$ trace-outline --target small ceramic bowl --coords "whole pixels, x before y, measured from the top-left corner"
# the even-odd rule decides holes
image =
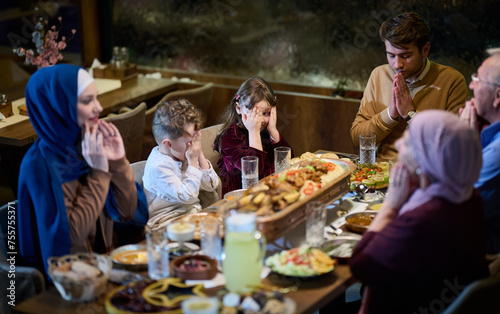
[[[146,245],[130,244],[119,247],[112,251],[110,255],[112,260],[114,264],[117,268],[121,268],[135,271],[147,269],[148,257],[147,249]]]
[[[203,255],[184,255],[171,261],[170,264],[173,275],[177,277],[182,280],[206,280],[214,278],[216,275],[218,270],[217,267],[217,261],[209,256]],[[192,270],[182,269],[181,266],[184,262],[190,259],[208,263],[208,267],[204,269],[198,270]]]

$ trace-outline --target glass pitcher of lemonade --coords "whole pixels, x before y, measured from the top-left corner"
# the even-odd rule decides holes
[[[248,285],[258,285],[261,281],[260,277],[266,246],[266,241],[264,236],[260,232],[256,230],[256,214],[251,212],[240,211],[232,210],[225,218],[225,243],[224,248],[225,254],[225,258],[223,262],[223,271],[226,281],[226,287],[229,291],[239,293],[243,292]]]

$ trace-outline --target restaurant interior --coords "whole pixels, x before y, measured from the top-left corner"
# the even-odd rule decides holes
[[[113,56],[113,47],[127,47],[131,63],[135,63],[139,74],[159,72],[162,77],[184,79],[176,89],[189,89],[210,82],[215,85],[212,100],[205,112],[206,126],[216,125],[219,116],[239,85],[248,77],[260,76],[269,81],[279,97],[283,112],[280,128],[291,141],[295,152],[300,153],[322,149],[350,153],[357,153],[348,135],[366,83],[372,69],[378,65],[386,63],[378,33],[379,24],[392,13],[415,10],[424,16],[431,26],[433,33],[429,58],[433,61],[454,67],[463,74],[467,82],[480,64],[488,48],[500,46],[497,31],[500,22],[493,14],[500,4],[496,1],[452,1],[442,0],[430,3],[426,1],[365,1],[361,4],[356,1],[267,1],[170,1],[156,0],[136,1],[112,0],[52,1],[3,1],[0,5],[0,54],[3,71],[0,89],[11,100],[22,97],[27,79],[37,66],[25,64],[25,58],[15,55],[12,50],[19,47],[30,48],[31,29],[37,18],[45,18],[60,29],[60,36],[68,36],[67,47],[62,52],[64,62],[90,67],[95,59],[108,64]],[[2,163],[0,196],[1,204],[16,198],[11,183],[5,175],[5,165]],[[2,148],[2,160],[21,158],[27,146],[13,148],[13,157]],[[161,97],[144,99],[150,109]],[[70,29],[78,30],[73,36]],[[314,129],[305,126],[315,125]]]
[[[32,34],[39,19],[46,20],[48,26],[55,25],[60,37],[64,36],[67,46],[61,51],[63,58],[59,62],[94,68],[94,76],[99,75],[100,65],[108,65],[120,58],[125,61],[126,70],[102,77],[120,80],[119,88],[99,96],[104,108],[102,115],[119,126],[126,143],[127,157],[131,163],[145,161],[155,144],[151,134],[152,113],[159,102],[177,97],[187,97],[202,110],[206,128],[219,124],[222,113],[242,83],[249,77],[260,76],[268,81],[278,99],[278,128],[298,156],[307,152],[339,152],[349,156],[359,154],[359,148],[352,143],[350,129],[358,110],[365,86],[372,70],[387,61],[378,33],[379,26],[386,18],[400,12],[416,11],[429,22],[432,32],[429,60],[455,68],[464,75],[467,85],[485,57],[488,49],[500,47],[499,28],[500,2],[495,0],[412,0],[408,1],[390,0],[377,1],[303,0],[272,1],[268,0],[202,0],[194,1],[172,0],[9,0],[0,2],[0,94],[5,94],[10,103],[23,98],[27,82],[38,67],[26,61],[26,56],[18,53],[18,48],[33,49]],[[37,136],[27,119],[17,125],[0,126],[0,205],[16,200],[19,168],[22,158]],[[324,298],[304,308],[305,312],[314,312],[332,300]],[[206,154],[210,155],[211,142],[203,143]],[[352,276],[338,285],[352,285]],[[324,294],[332,293],[325,283]],[[346,292],[335,289],[333,295]],[[28,312],[34,305],[22,309]],[[62,313],[69,309],[58,308]]]

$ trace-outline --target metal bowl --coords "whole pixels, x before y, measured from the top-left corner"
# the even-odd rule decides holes
[[[368,228],[371,222],[374,218],[378,212],[371,210],[367,210],[360,212],[346,215],[345,218],[346,223],[346,227],[350,230],[357,233],[364,233]]]
[[[320,248],[323,251],[331,257],[336,259],[340,262],[347,262],[350,258],[354,249],[357,244],[361,239],[361,235],[350,233],[352,234],[343,234],[336,236],[333,240],[327,241],[322,244]]]
[[[241,196],[245,193],[246,189],[238,189],[229,192],[224,195],[224,199],[227,201],[230,201]]]
[[[113,262],[116,265],[120,268],[131,270],[142,270],[147,269],[147,259],[141,263],[126,263],[118,261],[117,257],[122,254],[128,254],[127,253],[133,254],[137,251],[147,255],[147,249],[146,245],[129,244],[131,245],[125,245],[118,248],[112,251],[110,255]]]

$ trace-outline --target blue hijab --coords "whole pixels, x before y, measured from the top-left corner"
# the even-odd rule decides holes
[[[24,156],[20,170],[19,183],[18,226],[20,250],[24,263],[38,268],[42,271],[47,271],[47,259],[52,256],[61,256],[70,253],[70,233],[62,187],[63,183],[75,180],[89,172],[89,167],[79,152],[81,132],[77,122],[77,85],[79,66],[63,64],[38,69],[28,81],[25,95],[30,121],[38,135],[37,139]],[[110,187],[105,209],[114,220],[119,216]],[[138,194],[138,211],[147,212],[147,204],[142,187],[136,183]],[[147,223],[147,217],[142,217],[141,223]]]

